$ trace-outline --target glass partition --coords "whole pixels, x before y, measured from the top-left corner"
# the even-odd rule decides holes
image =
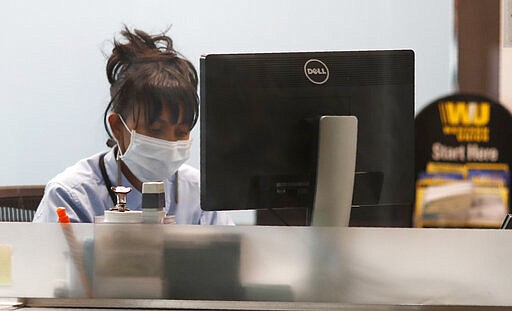
[[[199,301],[261,301],[319,303],[452,305],[512,305],[510,278],[512,274],[507,267],[512,251],[504,245],[512,243],[512,236],[506,230],[353,228],[275,227],[255,226],[251,227],[170,225],[73,224],[64,226],[51,224],[1,224],[0,229],[0,244],[2,267],[0,297],[50,298],[153,299]]]

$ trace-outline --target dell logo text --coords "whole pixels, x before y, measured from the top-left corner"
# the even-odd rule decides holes
[[[329,70],[325,63],[317,59],[309,59],[304,66],[304,71],[305,75],[308,79],[310,81],[315,84],[323,84],[328,81],[329,75]]]

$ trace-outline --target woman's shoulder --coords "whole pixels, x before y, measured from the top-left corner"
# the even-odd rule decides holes
[[[75,163],[67,167],[61,172],[54,177],[49,181],[49,184],[55,184],[66,185],[69,187],[73,188],[80,184],[82,184],[87,181],[92,181],[97,182],[101,181],[101,172],[99,166],[99,159],[103,153],[104,155],[106,151],[102,151],[92,155],[86,158],[81,159]]]

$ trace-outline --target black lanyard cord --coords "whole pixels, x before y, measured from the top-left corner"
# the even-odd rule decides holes
[[[104,179],[107,190],[108,193],[111,198],[114,205],[118,204],[117,203],[117,199],[116,196],[112,190],[112,184],[107,174],[104,159],[106,153],[104,153],[100,156],[99,161],[99,165],[103,179]]]

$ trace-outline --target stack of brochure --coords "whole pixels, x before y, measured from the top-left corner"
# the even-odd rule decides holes
[[[509,185],[510,180],[508,164],[498,163],[472,163],[458,164],[429,162],[425,171],[418,176],[416,191],[415,226],[420,227],[499,227],[508,211]]]

